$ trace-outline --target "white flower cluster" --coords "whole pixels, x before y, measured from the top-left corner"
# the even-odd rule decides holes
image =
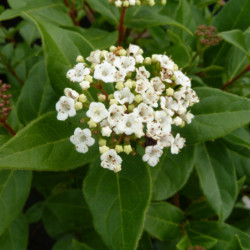
[[[136,154],[135,147],[139,144],[146,148],[142,159],[152,167],[157,165],[164,149],[170,147],[171,154],[177,154],[184,145],[185,139],[178,134],[174,136],[172,132],[172,126],[184,127],[185,123],[189,124],[194,116],[189,112],[189,107],[200,101],[192,87],[189,78],[179,70],[177,65],[166,55],[156,55],[144,58],[143,51],[139,46],[130,44],[127,50],[120,47],[111,46],[109,51],[102,51],[98,50],[91,52],[90,56],[86,58],[86,63],[82,56],[77,57],[77,64],[66,73],[71,82],[77,82],[82,90],[80,94],[69,87],[64,90],[65,95],[61,97],[56,106],[58,120],[64,120],[75,115],[77,110],[87,109],[85,123],[89,128],[82,129],[76,128],[74,134],[70,139],[78,152],[86,153],[89,147],[93,145],[96,140],[92,137],[94,133],[99,139],[99,148],[101,155],[101,166],[117,172],[121,170],[122,159],[118,154],[122,152]],[[95,88],[99,91],[96,101],[87,100],[88,93],[96,93]]]
[[[137,6],[146,5],[153,6],[157,3],[159,2],[160,4],[165,5],[167,1],[168,0],[109,0],[110,3],[114,3],[116,7],[124,7]]]

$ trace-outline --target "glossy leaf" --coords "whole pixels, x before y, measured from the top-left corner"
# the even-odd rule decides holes
[[[20,213],[25,203],[28,196],[30,190],[31,180],[31,172],[25,171],[1,170],[0,173],[0,222],[1,220],[0,227],[0,236],[4,232]]]
[[[47,112],[47,111],[51,111],[55,109],[55,103],[57,102],[57,98],[56,98],[53,90],[49,84],[46,71],[45,62],[42,60],[36,64],[31,68],[27,79],[18,100],[17,107],[17,112],[20,120],[23,124],[27,124],[34,119]],[[29,112],[26,111],[29,110]]]
[[[0,168],[4,168],[9,167],[15,169],[42,170],[51,170],[55,171],[72,169],[83,165],[90,162],[95,158],[97,151],[95,146],[90,147],[88,153],[84,154],[77,153],[73,144],[69,141],[69,137],[73,134],[75,128],[81,125],[79,121],[82,114],[80,114],[69,121],[64,122],[56,120],[56,112],[50,112],[41,116],[30,123],[15,136],[0,148]]]
[[[153,168],[150,167],[153,184],[153,191],[152,196],[153,200],[164,200],[170,197],[176,193],[180,189],[184,186],[188,179],[193,169],[194,159],[194,148],[190,146],[182,149],[178,155],[172,155],[169,151],[165,152],[157,166]]]
[[[178,208],[166,202],[160,202],[158,203],[151,203],[147,212],[145,224],[145,230],[153,236],[161,240],[173,239],[176,238],[181,235],[181,224],[184,219],[184,217],[182,211],[178,209]]]
[[[195,88],[195,90],[200,99],[200,103],[197,104],[192,107],[191,111],[195,116],[190,125],[186,125],[180,132],[183,137],[187,138],[187,144],[191,144],[215,139],[221,137],[242,126],[250,122],[250,102],[248,99],[244,98],[221,91],[213,88],[199,87],[200,88]]]
[[[221,143],[217,142],[213,143],[202,144],[197,146],[196,164],[196,168],[199,178],[201,187],[208,202],[211,207],[219,216],[220,220],[224,221],[230,214],[233,208],[236,199],[237,193],[237,183],[235,171],[234,167],[231,161],[228,153]]]
[[[122,171],[116,174],[108,170],[101,168],[99,160],[94,163],[90,166],[89,172],[85,180],[83,189],[85,198],[88,204],[94,220],[94,224],[97,231],[103,239],[103,240],[110,249],[136,249],[143,230],[144,218],[150,199],[151,182],[148,168],[141,160],[139,156],[131,157],[123,157],[123,167]]]
[[[5,232],[5,233],[0,236],[0,249],[3,250],[26,250],[28,245],[28,224],[23,215],[19,215],[18,217],[10,226]]]
[[[45,228],[48,233],[51,237],[56,238],[64,234],[72,232],[78,233],[85,228],[91,227],[91,217],[87,207],[86,203],[83,198],[81,190],[67,190],[65,191],[53,196],[46,200],[44,207],[43,216],[43,220]]]

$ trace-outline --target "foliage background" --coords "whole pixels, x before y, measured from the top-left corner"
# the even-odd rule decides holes
[[[139,157],[124,156],[124,167],[121,173],[115,174],[100,168],[99,155],[96,144],[87,155],[78,154],[68,140],[82,115],[63,123],[56,120],[55,104],[65,87],[69,85],[65,75],[75,62],[76,55],[88,56],[93,49],[106,49],[117,42],[120,11],[105,0],[72,1],[54,0],[10,0],[0,3],[0,73],[2,79],[12,85],[12,110],[6,122],[17,132],[13,137],[4,126],[0,127],[0,250],[48,249],[59,250],[94,249],[219,249],[250,249],[250,213],[242,202],[242,195],[250,195],[250,136],[249,132],[250,112],[250,83],[249,79],[250,37],[249,22],[250,0],[231,0],[227,2],[214,0],[168,0],[167,6],[133,7],[127,10],[125,18],[126,35],[123,44],[135,43],[143,47],[146,55],[167,52],[190,77],[201,102],[191,109],[196,118],[180,132],[187,140],[187,145],[177,157],[166,152],[157,167],[151,169],[143,163]],[[223,40],[217,46],[202,47],[194,31],[202,24],[215,26]]]

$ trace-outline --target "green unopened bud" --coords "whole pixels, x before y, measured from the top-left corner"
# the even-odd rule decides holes
[[[147,65],[151,65],[152,61],[150,57],[146,57],[144,60],[144,64]]]
[[[136,107],[132,104],[129,104],[131,105],[128,105],[128,109],[131,113],[134,109]]]
[[[122,106],[124,110],[124,112],[128,110],[127,109],[126,105],[122,105]]]
[[[119,49],[119,55],[122,56],[126,56],[127,55],[127,51],[125,49],[121,49],[120,51]]]
[[[173,96],[174,92],[174,89],[170,87],[166,90],[167,97],[168,96]]]
[[[110,105],[114,104],[118,104],[118,101],[115,99],[110,99]]]
[[[166,5],[167,1],[168,0],[162,0],[161,3],[162,5]]]
[[[152,61],[153,63],[157,63],[158,61],[158,55],[154,54],[152,56]]]
[[[110,46],[110,49],[109,47],[110,52],[114,52],[118,49],[117,48],[116,46]]]
[[[129,1],[124,1],[123,4],[124,7],[129,7],[130,3],[129,5]]]
[[[114,98],[114,96],[115,95],[111,94],[107,96],[109,97],[108,98],[109,100]]]
[[[120,90],[124,88],[124,84],[122,82],[118,82],[115,86],[116,89]]]
[[[100,102],[104,102],[106,100],[106,96],[102,94],[100,94],[98,95],[98,99]]]
[[[141,1],[139,0],[137,0],[136,3],[136,5],[139,5],[137,6],[141,5]]]
[[[108,151],[109,149],[109,147],[108,147],[104,145],[104,146],[99,147],[99,150],[101,154],[102,154]]]
[[[121,165],[116,165],[113,170],[116,174],[118,172],[121,171]]]
[[[107,141],[104,139],[100,139],[99,142],[100,147],[101,146],[105,146]]]
[[[181,128],[185,126],[185,121],[182,121],[182,124],[180,126]]]
[[[131,89],[133,86],[133,81],[131,81],[130,79],[128,80],[124,83],[125,87],[126,87]]]
[[[132,152],[132,148],[131,145],[125,145],[124,147],[124,151],[126,154],[130,154]]]
[[[94,128],[98,126],[97,125],[91,118],[88,123],[88,124],[90,128]]]
[[[123,152],[123,147],[120,145],[116,145],[115,147],[115,151],[118,153]]]
[[[179,69],[177,64],[174,64],[174,71],[177,71]]]
[[[77,55],[76,62],[80,63],[84,63],[85,60],[84,59],[80,54],[78,57]]]
[[[134,100],[138,103],[140,103],[142,100],[142,96],[139,94],[135,96]]]
[[[176,76],[174,74],[171,78],[172,81],[175,81],[176,80]]]
[[[85,77],[85,81],[87,81],[91,83],[93,82],[93,77],[90,75],[86,75]]]
[[[83,94],[81,94],[80,96],[79,94],[78,100],[83,103],[87,101],[87,97]]]
[[[76,102],[74,106],[76,110],[81,110],[83,108],[83,104],[80,102]]]

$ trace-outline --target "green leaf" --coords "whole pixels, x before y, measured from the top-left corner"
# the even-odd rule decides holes
[[[179,29],[184,30],[190,35],[192,35],[192,31],[184,25],[167,16],[159,14],[157,9],[155,8],[150,8],[147,6],[141,6],[143,7],[139,7],[129,8],[127,12],[126,13],[124,25],[129,28],[132,28],[143,29],[155,26],[164,25],[168,25],[177,27],[179,31]]]
[[[96,11],[102,15],[111,23],[115,25],[118,25],[119,23],[119,16],[120,16],[118,8],[112,5],[106,0],[87,0],[91,7]]]
[[[147,212],[145,224],[145,230],[153,236],[161,240],[173,239],[176,238],[181,235],[181,223],[183,222],[184,218],[182,211],[176,207],[166,202],[160,202],[156,203],[151,203]]]
[[[24,20],[25,21],[21,22],[19,29],[19,31],[25,42],[27,42],[30,46],[36,39],[40,38],[40,35],[36,27],[32,22]]]
[[[43,60],[36,63],[30,70],[28,77],[23,87],[17,103],[17,112],[20,120],[23,124],[27,124],[34,119],[47,112],[47,111],[51,111],[55,109],[55,104],[57,100],[53,90],[49,84],[47,77],[45,64]]]
[[[150,174],[148,168],[141,160],[139,156],[130,157],[123,155],[123,167],[122,171],[116,174],[106,169],[101,168],[100,164],[100,160],[97,161],[90,166],[89,172],[83,183],[83,190],[85,198],[88,204],[94,220],[94,224],[97,231],[101,236],[103,240],[110,249],[136,249],[141,235],[143,231],[143,226],[145,215],[151,197],[151,185]]]
[[[24,205],[29,194],[31,182],[31,172],[25,171],[1,170],[0,173],[0,222],[1,220],[0,227],[0,235],[5,231],[13,220],[15,220],[18,215],[21,211]]]
[[[23,215],[19,215],[19,216],[10,226],[5,232],[4,234],[0,236],[0,249],[3,250],[26,250],[28,245],[28,224]]]
[[[218,31],[222,31],[236,29],[240,29],[244,30],[249,27],[248,19],[249,21],[250,3],[248,0],[230,0],[215,17],[213,20],[212,25],[216,27]]]
[[[42,217],[44,206],[44,202],[37,202],[26,211],[25,215],[29,224],[35,223],[42,219]]]
[[[234,167],[231,161],[228,153],[221,143],[217,142],[215,143],[210,143],[198,145],[197,149],[196,162],[195,166],[199,177],[201,187],[208,202],[211,207],[219,216],[220,220],[224,221],[230,214],[233,208],[236,199],[237,193],[237,183],[235,171]]]
[[[191,6],[186,0],[181,0],[180,2],[179,0],[179,5],[176,11],[175,16],[175,20],[186,27],[192,32],[196,29],[196,25],[192,11]],[[194,42],[194,38],[195,37],[189,36],[193,34],[187,33],[182,29],[175,29],[177,28],[173,29],[173,32],[181,38],[184,43],[184,44],[188,44],[190,45]]]
[[[47,66],[48,75],[52,86],[58,94],[62,94],[64,89],[69,86],[69,82],[66,78],[66,74],[69,69],[72,68],[76,58],[79,54],[85,57],[89,55],[91,51],[96,48],[81,34],[77,32],[61,28],[51,24],[44,21],[42,22],[36,19],[36,16],[26,14],[37,26],[42,36],[43,44]]]
[[[250,249],[250,236],[247,234],[234,227],[224,223],[222,224],[215,222],[209,221],[205,222],[198,221],[200,222],[197,222],[191,223],[191,225],[187,227],[188,233],[188,237],[193,246],[198,245],[204,246],[206,247],[203,240],[202,239],[206,238],[210,240],[210,247],[207,246],[208,249],[212,247],[213,250],[217,250],[226,249],[230,246],[232,238],[236,235],[237,235],[240,240],[243,247],[243,249]]]
[[[137,250],[152,250],[152,243],[150,235],[144,231],[140,240],[139,243]]]
[[[250,30],[248,30],[245,32],[244,33],[240,30],[231,30],[229,31],[221,32],[219,35],[226,41],[231,44],[238,48],[242,51],[249,57],[250,55],[250,45],[249,47],[250,39]]]
[[[169,151],[165,152],[157,166],[151,169],[150,167],[153,184],[152,196],[153,200],[164,200],[170,197],[183,187],[187,181],[193,169],[194,157],[194,147],[189,146],[182,149],[178,155],[172,155]]]
[[[235,235],[231,242],[230,243],[230,244],[227,249],[228,250],[243,250],[244,248],[242,246],[239,238],[238,235]]]
[[[196,104],[192,107],[191,111],[195,116],[191,124],[187,125],[180,130],[181,135],[187,139],[187,144],[191,144],[215,139],[221,137],[242,126],[250,122],[250,102],[248,99],[244,98],[231,94],[225,92],[217,89],[204,87],[195,88],[195,90],[200,99],[200,103]]]
[[[46,230],[51,237],[55,238],[59,237],[64,234],[73,232],[75,233],[79,233],[83,230],[92,226],[91,216],[88,210],[86,203],[83,198],[83,194],[82,194],[81,190],[75,190],[67,190],[51,197],[45,201],[44,209],[43,214],[43,222]]]
[[[92,161],[95,157],[97,153],[97,147],[93,146],[89,148],[89,152],[85,154],[81,154],[76,151],[74,145],[69,141],[69,137],[73,134],[75,127],[83,125],[80,122],[81,113],[69,121],[64,122],[56,120],[56,112],[49,112],[34,120],[0,148],[0,168],[5,168],[7,167],[15,169],[42,170],[59,171],[71,169],[81,166]]]

